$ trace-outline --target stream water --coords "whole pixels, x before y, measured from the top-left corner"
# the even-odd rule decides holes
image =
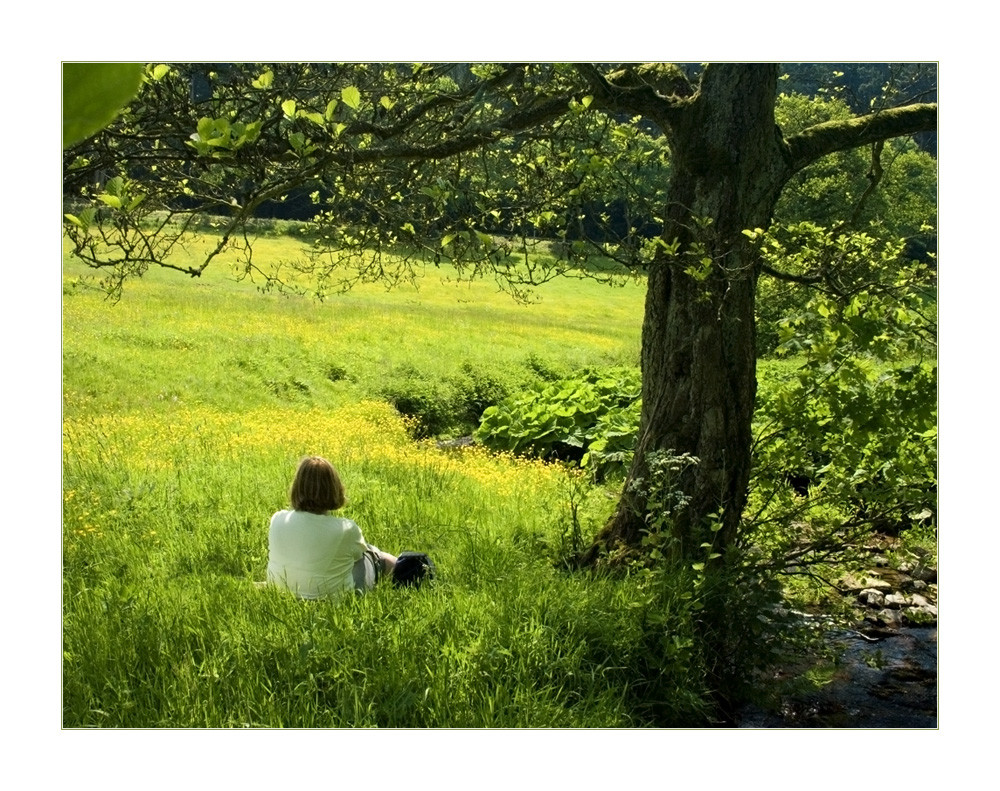
[[[772,711],[750,706],[742,712],[738,726],[744,728],[937,728],[937,626],[917,627],[910,626],[866,634],[845,630],[830,633],[829,639],[841,658],[832,680],[816,691],[805,694],[784,696]]]

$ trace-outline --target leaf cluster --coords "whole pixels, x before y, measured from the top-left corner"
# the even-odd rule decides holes
[[[770,277],[762,278],[758,286],[756,313],[758,329],[758,355],[763,356],[777,352],[794,353],[802,341],[796,339],[796,326],[813,321],[818,312],[824,320],[832,309],[829,304],[845,304],[857,299],[857,311],[848,311],[844,317],[862,337],[879,329],[863,321],[870,312],[863,295],[886,294],[910,310],[920,311],[925,320],[911,325],[914,337],[930,338],[936,330],[936,324],[924,308],[933,304],[936,285],[936,269],[933,255],[924,260],[910,260],[906,240],[891,237],[878,225],[855,231],[840,226],[832,228],[810,222],[774,223],[766,232],[759,229],[744,232],[759,248],[762,271]],[[894,343],[908,336],[905,331],[893,334]]]
[[[624,472],[631,460],[641,404],[641,380],[637,368],[619,367],[605,370],[590,369],[572,378],[541,384],[516,394],[485,410],[475,436],[476,440],[493,450],[578,462],[599,477]]]
[[[876,532],[893,535],[916,526],[936,528],[937,498],[937,387],[934,272],[923,264],[897,262],[895,280],[884,288],[862,288],[846,295],[814,294],[804,308],[781,321],[781,352],[792,355],[795,365],[784,375],[761,382],[755,419],[754,476],[752,501],[747,520],[758,548],[767,546],[775,564],[805,574],[864,549]]]

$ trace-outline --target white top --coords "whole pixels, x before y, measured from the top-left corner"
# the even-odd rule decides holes
[[[269,531],[269,560],[267,572],[268,582],[286,587],[301,598],[313,599],[340,594],[354,590],[353,566],[367,548],[359,527],[350,519],[301,511],[283,510],[272,515]]]

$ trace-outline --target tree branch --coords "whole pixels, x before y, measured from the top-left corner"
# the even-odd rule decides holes
[[[776,279],[807,285],[814,285],[823,282],[825,278],[821,275],[799,275],[774,269],[761,261],[757,265],[761,272]]]
[[[937,103],[912,105],[894,108],[858,118],[827,122],[813,126],[787,139],[791,167],[793,173],[826,155],[896,137],[923,131],[934,131],[937,126]]]
[[[568,94],[550,99],[540,104],[525,108],[502,118],[494,123],[471,129],[467,133],[444,137],[437,143],[430,145],[405,144],[390,146],[374,146],[369,149],[333,152],[320,160],[312,170],[319,173],[332,164],[348,165],[391,160],[439,160],[475,149],[509,135],[535,127],[557,118],[565,114],[570,97]]]
[[[580,63],[575,65],[577,71],[586,81],[594,96],[595,104],[604,111],[614,113],[640,114],[653,121],[665,130],[670,117],[685,99],[690,98],[694,92],[690,84],[679,70],[666,64],[657,64],[662,70],[645,78],[631,70],[624,70],[605,77],[594,64]],[[656,89],[658,85],[671,93],[667,95]]]

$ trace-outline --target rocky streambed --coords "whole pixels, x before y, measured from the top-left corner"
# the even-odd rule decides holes
[[[937,728],[937,569],[928,562],[927,554],[917,551],[912,560],[891,568],[885,558],[877,558],[871,569],[860,575],[845,575],[837,584],[843,596],[856,607],[857,621],[852,628],[837,627],[830,618],[823,639],[832,662],[826,674],[815,674],[816,668],[803,665],[779,669],[771,680],[775,691],[773,703],[744,707],[736,724],[743,728]],[[823,677],[821,682],[803,685],[796,682],[808,673]],[[818,615],[801,614],[802,618],[823,619]]]
[[[844,575],[837,585],[845,596],[853,597],[859,607],[863,608],[864,622],[874,627],[891,627],[936,625],[938,589],[937,582],[937,569],[928,562],[926,552],[916,550],[912,560],[901,563],[895,568],[891,568],[885,558],[876,557],[874,567],[864,575]]]

